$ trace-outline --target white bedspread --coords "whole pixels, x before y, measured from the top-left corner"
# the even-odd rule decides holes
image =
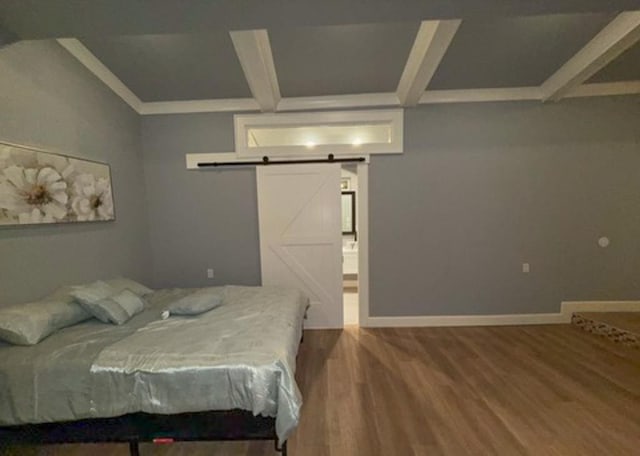
[[[302,397],[294,380],[296,355],[301,335],[302,323],[308,300],[297,291],[279,288],[226,286],[223,291],[225,298],[222,306],[196,317],[176,317],[161,321],[160,313],[168,304],[194,290],[162,290],[151,295],[147,310],[121,327],[90,321],[63,330],[33,347],[0,345],[0,425],[48,422],[115,416],[137,412],[168,414],[214,410],[241,409],[276,418],[276,430],[280,441],[286,440],[298,423]]]

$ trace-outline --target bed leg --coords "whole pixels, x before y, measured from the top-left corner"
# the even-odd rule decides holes
[[[277,439],[274,441],[276,453],[277,452],[279,452],[283,455],[281,456],[287,456],[287,441],[285,441],[279,448],[278,444],[278,440]]]
[[[139,450],[139,445],[137,441],[131,441],[130,440],[129,445],[130,456],[138,456],[140,455]]]

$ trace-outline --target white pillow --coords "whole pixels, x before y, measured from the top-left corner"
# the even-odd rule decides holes
[[[97,281],[90,284],[72,287],[71,295],[76,299],[85,310],[103,323],[112,323],[117,325],[121,325],[127,321],[134,315],[140,312],[144,309],[144,304],[139,296],[127,289],[119,291],[107,283],[102,281]]]

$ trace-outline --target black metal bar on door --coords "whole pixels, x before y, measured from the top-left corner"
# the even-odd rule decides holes
[[[202,162],[197,164],[198,168],[237,166],[254,166],[296,164],[336,163],[366,162],[366,158],[362,157],[348,158],[335,158],[334,154],[329,154],[326,159],[295,159],[271,161],[267,156],[264,156],[261,161],[250,161],[228,162]]]

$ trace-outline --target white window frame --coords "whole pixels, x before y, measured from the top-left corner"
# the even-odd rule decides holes
[[[235,152],[239,158],[257,158],[265,156],[274,157],[293,157],[300,158],[332,154],[336,156],[349,156],[369,154],[398,154],[403,152],[403,109],[387,109],[383,110],[343,111],[298,113],[290,113],[240,114],[234,116],[235,144]],[[387,143],[353,145],[349,144],[339,145],[315,145],[311,148],[303,146],[249,147],[247,131],[251,128],[262,127],[309,127],[318,126],[371,124],[380,123],[389,124],[391,129],[391,141]]]

